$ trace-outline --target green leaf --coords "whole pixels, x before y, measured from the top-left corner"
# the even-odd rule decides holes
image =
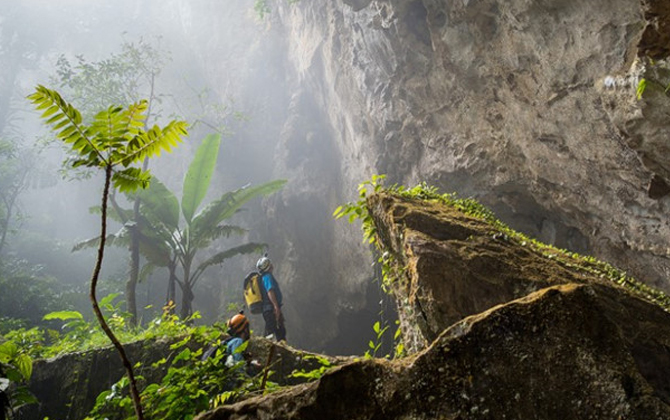
[[[173,248],[166,242],[157,235],[163,232],[154,232],[151,234],[156,234],[156,236],[147,237],[143,231],[140,237],[140,252],[144,258],[146,258],[148,262],[147,267],[142,269],[141,276],[147,276],[151,274],[156,267],[167,267],[170,265]]]
[[[168,230],[173,231],[177,230],[179,221],[179,202],[176,196],[161,182],[156,178],[152,178],[149,188],[136,192],[141,201],[144,214],[151,219],[153,223],[157,222],[163,224]]]
[[[236,348],[233,353],[235,354],[239,354],[245,351],[246,350],[249,343],[249,341],[244,341],[241,345]]]
[[[7,363],[11,360],[15,358],[19,353],[19,349],[17,345],[10,341],[0,344],[0,362]]]
[[[220,198],[214,201],[204,208],[194,219],[192,223],[192,235],[196,236],[201,232],[213,229],[224,220],[232,216],[245,204],[250,200],[258,196],[270,194],[280,189],[286,184],[286,180],[276,180],[261,185],[241,188],[237,190],[223,194]]]
[[[123,170],[114,172],[112,179],[115,187],[122,192],[131,192],[135,191],[139,188],[145,188],[149,186],[151,176],[148,171],[142,171],[140,168],[130,167]]]
[[[59,311],[53,312],[44,315],[43,320],[52,320],[56,319],[60,320],[81,319],[83,320],[83,317],[81,313],[77,311]]]
[[[221,264],[228,259],[238,255],[249,254],[258,254],[268,247],[266,244],[256,243],[248,243],[243,245],[234,247],[216,254],[209,258],[198,266],[193,277],[197,280],[197,276],[210,266],[214,265]]]
[[[113,300],[117,298],[120,294],[121,293],[110,293],[99,301],[99,305],[102,307],[112,305]]]
[[[197,209],[207,193],[216,164],[221,140],[220,134],[211,134],[206,137],[198,149],[194,158],[190,165],[184,180],[183,192],[181,205],[183,214],[187,224],[190,224]]]
[[[191,356],[191,350],[188,348],[186,348],[183,350],[174,358],[173,363],[174,364],[179,361],[182,360],[188,360]]]
[[[32,375],[33,365],[32,359],[26,354],[20,354],[15,360],[15,364],[21,374],[26,381],[28,381]]]
[[[639,82],[636,91],[636,96],[638,100],[640,100],[646,88],[647,82],[648,81],[644,78],[642,78]]]

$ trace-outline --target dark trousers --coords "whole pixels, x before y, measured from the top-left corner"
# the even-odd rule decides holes
[[[271,334],[274,335],[277,341],[281,341],[286,339],[286,331],[283,320],[281,322],[277,322],[274,311],[263,311],[263,316],[265,323],[265,330],[264,335],[267,336]]]

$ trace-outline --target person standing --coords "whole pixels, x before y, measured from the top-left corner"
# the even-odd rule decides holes
[[[270,259],[265,255],[258,260],[256,266],[262,277],[262,283],[265,294],[267,298],[263,300],[263,316],[265,323],[265,336],[274,335],[277,341],[281,341],[286,339],[286,332],[283,315],[281,309],[283,297],[278,283],[273,274],[273,265]]]

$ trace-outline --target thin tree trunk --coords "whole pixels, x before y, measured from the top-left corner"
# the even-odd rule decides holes
[[[192,315],[192,303],[194,296],[190,284],[185,281],[182,290],[182,300],[181,315],[182,319],[185,319]]]
[[[5,216],[0,223],[0,254],[1,254],[5,244],[7,235],[9,228],[9,223],[12,216],[13,204],[13,200],[10,202],[5,201],[6,212]]]
[[[185,258],[182,260],[183,274],[183,280],[180,284],[182,291],[182,300],[181,315],[182,319],[185,319],[192,315],[192,302],[194,299],[194,295],[192,289],[193,285],[191,279],[191,264],[192,260],[189,258]]]
[[[175,304],[176,294],[176,264],[171,264],[168,268],[169,272],[168,287],[167,289],[166,304]]]
[[[139,212],[138,207],[140,201],[136,198],[134,209],[134,222],[130,234],[130,265],[129,276],[125,286],[126,308],[130,315],[130,324],[134,326],[137,325],[137,315],[136,292],[137,282],[138,284],[140,262],[139,239],[139,233],[138,216]]]
[[[91,301],[94,313],[101,327],[119,353],[124,367],[128,375],[130,386],[130,392],[135,412],[138,420],[144,420],[144,416],[133,368],[122,345],[106,322],[98,303],[96,295],[96,289],[103,260],[107,226],[106,224],[107,210],[107,201],[109,194],[112,172],[112,166],[108,164],[105,171],[105,183],[102,196],[101,227],[100,243],[98,248],[97,257],[91,280],[89,297]]]
[[[26,186],[26,181],[29,170],[23,170],[23,172],[16,183],[12,187],[11,191],[7,194],[1,194],[4,204],[6,212],[5,216],[1,222],[0,231],[1,231],[0,240],[0,255],[2,251],[6,243],[7,236],[10,226],[11,219],[14,214],[14,210],[17,205],[17,199]]]

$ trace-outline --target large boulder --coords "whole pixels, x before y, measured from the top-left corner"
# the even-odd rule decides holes
[[[462,320],[445,331],[424,351],[409,359],[392,362],[381,360],[356,361],[335,369],[315,383],[296,386],[274,394],[223,407],[201,416],[199,420],[266,419],[432,419],[436,418],[552,420],[585,419],[632,419],[647,420],[670,419],[670,387],[665,379],[670,372],[670,315],[659,307],[633,296],[621,289],[598,285],[580,285],[572,283],[543,289],[524,297]]]
[[[406,345],[409,349],[418,350],[431,343],[443,330],[464,317],[482,312],[498,304],[505,303],[551,285],[571,283],[600,283],[614,287],[614,282],[625,282],[630,288],[651,290],[610,266],[554,247],[545,246],[515,232],[500,227],[441,202],[404,197],[394,194],[380,193],[369,196],[367,204],[382,248],[388,253],[387,262],[397,274],[392,285],[397,302]]]
[[[203,414],[199,420],[248,419],[421,419],[444,418],[473,419],[670,419],[670,386],[665,379],[670,372],[670,315],[664,305],[665,296],[617,273],[611,266],[531,241],[494,222],[469,215],[436,199],[428,201],[380,192],[366,201],[387,263],[396,277],[388,278],[396,297],[408,348],[423,349],[402,360],[357,360],[334,369],[316,382],[292,387],[268,396],[255,398]]]
[[[28,405],[21,409],[20,418],[26,420],[41,420],[46,417],[63,420],[79,420],[85,418],[93,407],[99,394],[108,389],[126,373],[116,350],[112,346],[103,348],[66,354],[51,358],[35,360],[32,375],[28,387],[38,400],[38,404]],[[132,342],[126,345],[125,349],[131,361],[142,361],[142,367],[136,370],[136,375],[141,375],[150,380],[159,381],[164,369],[151,368],[151,364],[163,358],[170,358],[174,351],[169,347],[176,342],[175,338]]]

